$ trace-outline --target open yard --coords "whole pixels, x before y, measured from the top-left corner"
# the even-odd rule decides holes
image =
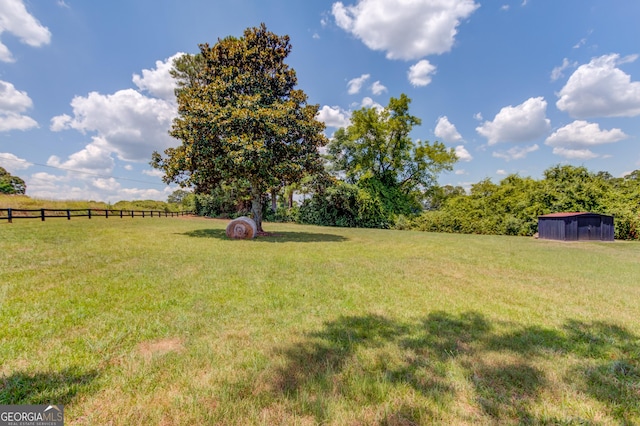
[[[277,235],[250,241],[229,241],[223,233],[227,222],[197,218],[96,218],[90,219],[0,222],[0,404],[64,403],[66,424],[90,425],[167,424],[326,424],[345,425],[480,424],[640,424],[640,244],[631,242],[597,243],[563,243],[516,237],[461,235],[265,224],[265,229]]]

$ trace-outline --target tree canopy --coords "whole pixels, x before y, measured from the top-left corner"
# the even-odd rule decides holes
[[[327,143],[323,134],[324,124],[317,120],[318,105],[309,105],[304,91],[295,89],[297,81],[296,72],[286,64],[285,60],[291,51],[289,36],[280,36],[269,32],[263,23],[260,27],[247,29],[241,38],[230,37],[220,40],[213,46],[202,44],[198,54],[184,56],[175,61],[172,74],[177,80],[178,117],[174,121],[170,134],[181,142],[180,146],[165,150],[165,157],[154,151],[151,164],[165,172],[164,182],[177,182],[184,187],[193,186],[196,193],[208,193],[223,183],[246,180],[251,184],[252,213],[261,232],[262,225],[263,196],[270,188],[299,181],[307,173],[322,169],[322,164],[318,149]]]
[[[411,140],[410,134],[414,126],[420,124],[421,120],[408,112],[411,100],[403,93],[399,98],[391,98],[387,107],[383,109],[377,109],[373,107],[364,108],[353,112],[350,126],[337,130],[328,148],[328,155],[334,170],[345,174],[347,181],[368,189],[375,195],[379,196],[387,209],[394,213],[407,213],[411,210],[420,209],[420,199],[423,193],[435,184],[438,174],[445,170],[450,171],[457,159],[453,149],[448,149],[440,142],[431,143]]]
[[[25,194],[26,190],[26,185],[23,179],[16,176],[11,175],[5,168],[0,167],[0,193],[5,194]]]

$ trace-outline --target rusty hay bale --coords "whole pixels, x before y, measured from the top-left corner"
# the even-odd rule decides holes
[[[250,218],[243,216],[237,218],[233,220],[227,225],[226,232],[227,237],[233,239],[252,239],[256,237],[257,233],[257,227],[255,222]]]

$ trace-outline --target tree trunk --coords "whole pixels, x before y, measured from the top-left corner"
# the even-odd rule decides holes
[[[262,212],[263,208],[262,203],[262,197],[263,193],[261,189],[259,184],[252,182],[251,185],[252,205],[251,212],[257,228],[257,233],[263,232],[262,225]]]
[[[276,188],[272,188],[271,193],[271,208],[273,213],[275,213],[277,210],[277,192]]]

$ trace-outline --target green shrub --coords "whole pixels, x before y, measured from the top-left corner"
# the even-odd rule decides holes
[[[310,224],[328,226],[374,228],[388,228],[390,223],[380,200],[374,197],[368,192],[355,185],[341,182],[334,186],[327,188],[325,192],[315,194],[303,203],[299,210],[299,221],[304,224]]]
[[[268,222],[278,222],[285,223],[290,222],[294,223],[299,221],[299,207],[294,205],[294,206],[290,208],[282,206],[278,206],[276,212],[274,212],[270,209],[268,209],[264,216],[264,220]]]

